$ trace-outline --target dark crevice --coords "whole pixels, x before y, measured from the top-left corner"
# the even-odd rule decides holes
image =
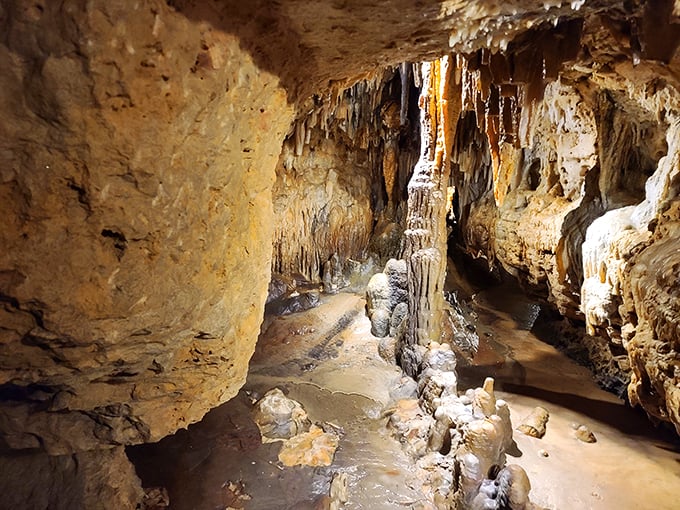
[[[101,232],[102,237],[112,240],[113,247],[116,253],[118,260],[121,260],[127,248],[127,240],[124,234],[116,230],[110,229],[103,229]]]
[[[76,183],[74,179],[70,178],[67,178],[67,184],[68,188],[76,192],[78,197],[78,201],[79,203],[87,213],[89,216],[92,212],[90,201],[89,196],[86,189],[82,186]]]

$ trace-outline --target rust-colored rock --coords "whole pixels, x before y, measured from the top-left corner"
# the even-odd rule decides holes
[[[330,466],[333,461],[334,455],[339,443],[339,439],[337,435],[330,433],[324,432],[320,427],[313,425],[309,431],[301,433],[291,438],[284,442],[278,455],[279,461],[285,466],[295,466],[299,465],[316,467],[323,466]]]

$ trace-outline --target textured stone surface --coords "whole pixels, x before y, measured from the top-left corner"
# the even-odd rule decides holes
[[[12,0],[0,6],[0,214],[6,219],[0,232],[0,402],[0,438],[10,448],[42,448],[56,454],[104,446],[152,441],[201,418],[208,409],[230,398],[242,383],[261,320],[271,267],[274,230],[271,195],[279,153],[294,118],[305,119],[314,92],[322,102],[335,103],[332,96],[382,66],[436,57],[451,50],[471,52],[483,46],[513,53],[513,78],[505,77],[507,60],[494,58],[490,68],[483,53],[464,90],[486,91],[491,68],[505,84],[526,84],[525,100],[541,102],[544,71],[553,80],[563,60],[580,58],[567,86],[588,82],[579,96],[569,96],[562,111],[573,110],[590,124],[586,110],[608,113],[611,123],[598,122],[600,139],[622,110],[630,120],[611,140],[625,140],[627,158],[598,152],[600,204],[594,191],[570,238],[555,224],[527,223],[522,236],[545,230],[546,238],[517,252],[501,247],[519,240],[509,234],[525,215],[501,230],[487,229],[485,249],[501,240],[489,253],[532,283],[550,282],[550,295],[560,308],[579,316],[580,282],[576,249],[588,223],[602,211],[646,200],[636,221],[636,231],[654,230],[662,203],[676,199],[676,150],[657,137],[677,121],[676,27],[653,21],[670,13],[668,2],[645,12],[634,27],[617,11],[597,19],[591,15],[610,2],[549,4],[520,0],[509,3],[398,0],[344,4],[287,0],[280,3],[188,0],[112,3],[34,3]],[[488,154],[479,158],[488,171],[473,170],[475,183],[496,183],[488,207],[520,208],[533,200],[512,191],[520,181],[532,188],[533,165],[516,165],[521,152],[511,142],[531,140],[538,108],[518,116],[517,88],[496,90],[498,107],[483,127]],[[528,211],[547,215],[571,213],[593,156],[587,149],[593,132],[574,133],[567,114],[547,118],[560,130],[559,146],[586,151],[553,155],[548,149],[539,173],[548,179]],[[639,375],[637,396],[657,385],[651,397],[639,399],[652,413],[676,416],[659,410],[659,387],[672,397],[675,360],[664,370],[655,369],[649,349],[630,342],[628,352]],[[620,328],[672,350],[665,312],[642,310],[641,293],[631,291],[628,308],[640,309],[641,322],[612,320],[615,342]],[[394,209],[395,108],[387,102],[372,122],[386,131],[381,161],[388,209]],[[442,255],[415,245],[412,250],[424,284],[440,282]],[[428,313],[442,307],[424,291],[420,328],[423,344],[439,325]],[[345,193],[339,171],[336,188],[330,169],[314,177],[340,198],[337,204],[366,204]],[[589,50],[577,56],[572,49],[584,15],[583,40]],[[665,300],[667,279],[656,278],[654,299]],[[483,103],[468,93],[464,102],[482,117]],[[657,172],[645,189],[636,167]],[[393,242],[394,224],[386,220],[381,231]],[[658,149],[670,153],[657,170]],[[485,221],[466,223],[483,234]],[[345,225],[341,218],[330,231],[337,232]],[[437,147],[436,154],[447,154],[448,147]],[[596,106],[604,95],[607,108]],[[357,231],[363,237],[367,219]]]
[[[446,270],[446,189],[450,175],[449,154],[456,128],[452,121],[460,115],[460,85],[455,79],[454,61],[447,57],[437,61],[423,64],[420,69],[422,85],[419,101],[421,108],[420,122],[421,144],[419,157],[408,185],[408,211],[404,236],[404,256],[407,261],[409,315],[407,332],[404,338],[403,351],[413,350],[413,346],[427,346],[429,342],[440,340],[444,306],[443,288]],[[402,366],[411,377],[415,375],[409,365],[402,362]]]
[[[308,432],[311,425],[311,422],[301,404],[294,400],[287,398],[279,388],[274,388],[266,393],[263,398],[256,403],[253,413],[253,419],[259,428],[263,442],[283,441],[304,432]]]
[[[154,441],[202,417],[207,410],[233,396],[244,380],[261,319],[269,273],[271,248],[271,189],[277,157],[293,113],[276,78],[258,69],[234,36],[216,30],[208,24],[189,21],[161,2],[127,5],[95,1],[87,4],[33,6],[22,2],[6,2],[2,9],[0,125],[0,213],[6,219],[0,232],[0,322],[0,390],[2,397],[0,436],[13,448],[44,448],[53,454],[106,445]],[[248,280],[234,275],[261,275]]]
[[[408,314],[407,269],[406,260],[389,259],[386,264],[384,271],[374,274],[369,281],[366,290],[367,314],[371,320],[371,331],[374,336],[381,338],[388,335],[393,336],[398,335],[403,320]]]
[[[346,90],[318,96],[299,107],[298,117],[287,135],[276,171],[277,180],[273,190],[275,227],[272,265],[275,272],[300,273],[311,280],[328,279],[326,264],[335,256],[341,261],[365,258],[368,248],[383,261],[399,254],[401,229],[399,225],[405,213],[405,197],[403,191],[412,171],[418,148],[417,134],[409,126],[417,116],[417,106],[408,100],[414,85],[411,78],[411,65],[398,68],[381,68]],[[375,225],[375,233],[382,232],[384,237],[376,235],[369,246]]]
[[[661,215],[661,223],[649,245],[635,255],[629,268],[629,277],[624,279],[623,316],[637,323],[633,329],[631,321],[623,325],[624,344],[628,353],[632,371],[632,379],[629,389],[629,396],[632,402],[641,404],[656,419],[673,422],[680,434],[680,291],[678,283],[680,272],[680,251],[677,246],[680,235],[680,205],[676,199],[671,209]]]
[[[264,70],[276,70],[291,99],[305,99],[312,94],[327,90],[330,85],[351,84],[377,68],[408,62],[417,62],[436,58],[451,51],[469,52],[481,47],[504,48],[517,35],[542,22],[579,17],[592,10],[617,3],[605,1],[596,5],[567,2],[550,2],[522,0],[500,3],[485,0],[469,2],[457,0],[424,0],[418,3],[406,0],[354,2],[286,0],[273,4],[267,0],[256,0],[247,3],[234,0],[209,1],[205,0],[172,0],[171,5],[191,19],[210,21],[213,25],[229,33],[239,33],[243,47],[255,56],[257,64]]]
[[[337,435],[324,432],[320,427],[313,425],[309,431],[301,433],[284,442],[278,456],[280,462],[285,466],[295,466],[299,465],[316,467],[323,466],[329,466],[332,464],[334,455],[339,443],[339,439]]]
[[[144,491],[132,465],[128,460],[123,447],[117,447],[112,449],[61,456],[49,456],[41,452],[14,452],[0,456],[0,508],[29,509],[47,508],[57,510],[68,510],[78,508],[97,510],[132,509],[139,508],[144,498]]]
[[[601,379],[625,381],[630,376],[629,397],[655,419],[670,421],[678,428],[678,357],[675,282],[678,245],[675,227],[678,196],[678,107],[680,100],[675,43],[664,57],[652,48],[668,29],[677,41],[675,20],[666,3],[655,13],[644,8],[633,22],[631,18],[614,21],[615,15],[587,16],[581,26],[557,23],[568,49],[554,56],[548,44],[537,50],[513,40],[508,51],[516,62],[538,51],[543,54],[546,71],[543,81],[560,77],[545,87],[535,77],[513,74],[523,93],[515,95],[503,63],[508,58],[481,53],[468,59],[462,70],[464,109],[471,113],[463,114],[453,152],[453,177],[458,190],[457,218],[463,243],[471,256],[486,258],[491,267],[501,265],[537,297],[547,301],[575,323],[586,323],[587,333],[580,340]],[[639,40],[622,38],[620,30],[635,23],[647,27]],[[651,31],[651,18],[657,19],[658,33]],[[505,97],[514,97],[506,113]],[[532,37],[548,42],[538,32]]]
[[[365,150],[354,146],[351,139],[326,138],[318,127],[312,131],[316,138],[301,146],[301,154],[296,154],[295,137],[285,143],[277,169],[277,179],[274,188],[274,225],[273,270],[282,273],[300,273],[310,280],[320,281],[324,264],[336,253],[342,260],[351,257],[359,258],[365,253],[373,226],[373,210],[371,202],[371,171]]]
[[[517,428],[517,430],[527,435],[540,439],[546,434],[546,426],[549,419],[549,414],[548,410],[542,407],[538,406],[531,413],[531,414],[524,418],[521,423]]]

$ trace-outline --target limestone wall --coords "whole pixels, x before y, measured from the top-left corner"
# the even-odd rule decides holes
[[[614,22],[605,16],[587,18],[579,31],[577,47],[559,66],[553,82],[544,72],[544,89],[533,93],[531,79],[519,80],[519,91],[498,70],[494,56],[477,55],[466,61],[462,78],[492,88],[487,98],[482,88],[471,119],[455,144],[453,177],[461,198],[458,211],[462,240],[471,256],[487,258],[491,266],[500,265],[585,330],[584,340],[597,370],[631,380],[627,390],[632,403],[639,404],[655,419],[673,422],[680,431],[678,390],[680,386],[676,312],[677,262],[678,244],[676,233],[679,181],[678,111],[680,91],[676,73],[680,62],[673,52],[662,55],[654,44],[649,18],[659,15],[646,10],[636,19]],[[621,31],[634,24],[647,27],[638,40],[621,37]],[[527,50],[513,42],[505,59],[516,62]],[[503,112],[504,89],[511,102],[509,116]],[[487,67],[493,76],[486,84],[480,82]],[[550,69],[547,50],[543,49],[544,70]],[[492,109],[493,96],[501,98],[501,108]],[[673,15],[664,10],[668,24]]]
[[[213,29],[208,23],[190,21],[161,2],[129,4],[99,2],[34,5],[7,1],[3,7],[0,53],[0,169],[0,214],[4,220],[0,233],[0,441],[13,448],[43,448],[54,455],[106,445],[127,444],[156,440],[202,417],[207,410],[232,397],[243,382],[260,325],[270,272],[274,169],[293,111],[277,78],[257,68],[236,37]]]
[[[383,67],[487,47],[494,52],[516,50],[516,80],[529,85],[527,99],[541,102],[537,76],[545,71],[552,79],[558,63],[577,57],[572,43],[581,20],[619,3],[466,2],[396,0],[345,4],[288,0],[274,4],[266,1],[31,2],[10,0],[0,7],[0,266],[0,447],[43,449],[53,454],[155,440],[201,418],[208,409],[232,397],[242,383],[259,329],[271,267],[274,232],[272,192],[281,149],[294,119],[306,119],[310,97],[334,95]],[[495,134],[511,134],[524,141],[521,152],[509,139],[493,139],[489,146],[491,170],[480,170],[474,183],[495,182],[497,194],[487,204],[502,221],[489,230],[487,255],[539,282],[547,282],[559,309],[578,315],[580,282],[571,241],[561,248],[565,227],[540,228],[544,241],[527,241],[541,226],[523,222],[521,210],[565,219],[582,207],[581,182],[599,162],[601,175],[606,175],[603,155],[590,153],[592,130],[575,133],[572,123],[591,125],[598,103],[577,84],[589,80],[632,119],[648,118],[652,140],[626,162],[651,161],[659,177],[645,193],[653,207],[636,229],[655,231],[642,241],[665,247],[655,228],[677,189],[677,161],[669,151],[668,171],[656,166],[657,136],[675,123],[677,59],[664,66],[674,53],[654,39],[645,17],[637,44],[622,36],[621,20],[630,14],[612,9],[607,32],[586,29],[589,60],[580,60],[553,93],[576,88],[562,99],[567,102],[517,118],[511,89],[495,122],[509,122]],[[556,113],[543,120],[564,130],[558,144],[586,151],[553,159],[549,143],[530,149],[527,126],[512,127],[513,119],[534,119],[540,111]],[[634,324],[655,327],[652,338],[667,346],[669,330],[651,308],[645,310],[634,287],[624,298],[643,320]],[[532,154],[540,161],[537,193],[529,195],[520,183],[537,169],[508,163]],[[567,27],[536,45],[532,35],[541,22]],[[652,390],[645,377],[671,382],[670,371],[639,370],[642,387]],[[312,177],[326,189],[335,189],[331,172]],[[644,130],[625,132],[624,140],[648,140]],[[596,211],[637,203],[624,201],[592,206]],[[341,203],[366,210],[365,196]],[[490,76],[480,73],[475,90],[484,90]],[[368,220],[357,226],[356,237],[365,236]],[[634,199],[641,200],[641,181],[636,177]],[[659,38],[673,41],[676,33],[660,31]],[[520,242],[512,225],[523,224]],[[666,299],[662,283],[655,299]],[[540,56],[526,48],[544,47]]]

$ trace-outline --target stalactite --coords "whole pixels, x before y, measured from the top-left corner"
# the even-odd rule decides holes
[[[401,89],[400,120],[400,125],[404,127],[407,123],[408,117],[410,82],[410,74],[411,68],[408,63],[402,63],[399,68],[401,83]]]
[[[582,22],[578,20],[559,22],[555,30],[539,27],[531,32],[533,37],[510,44],[505,52],[492,52],[486,48],[475,53],[456,57],[456,82],[460,81],[462,87],[461,98],[464,110],[475,112],[478,130],[486,133],[492,158],[494,189],[494,195],[497,205],[502,204],[506,190],[499,184],[509,177],[503,171],[502,153],[504,144],[517,148],[529,146],[532,130],[530,120],[536,104],[541,101],[546,85],[556,79],[559,70],[564,62],[574,59],[580,49]]]
[[[283,146],[274,189],[275,225],[272,270],[279,273],[299,273],[312,281],[320,281],[325,263],[334,255],[342,259],[365,256],[375,223],[387,224],[395,222],[403,210],[401,189],[405,187],[405,177],[413,167],[411,149],[402,147],[402,116],[407,123],[409,112],[408,90],[404,93],[402,86],[411,87],[411,64],[404,64],[396,68],[381,69],[347,88],[339,84],[323,97],[317,96],[303,106]]]

